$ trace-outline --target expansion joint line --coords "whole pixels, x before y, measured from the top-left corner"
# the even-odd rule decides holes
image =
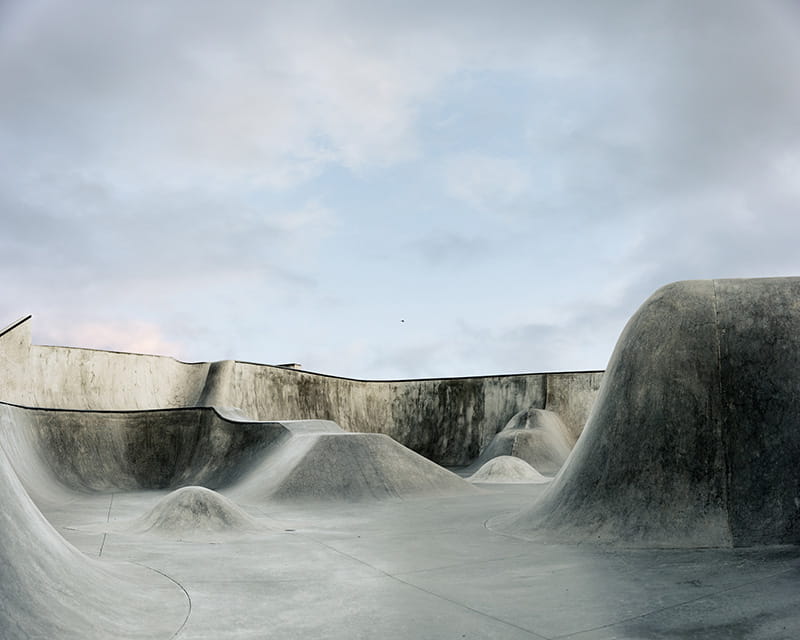
[[[106,541],[107,540],[108,532],[104,532],[99,551],[98,553],[98,557],[101,557],[103,552]],[[112,492],[107,513],[107,518],[106,523],[108,524],[110,521],[110,516],[114,498],[114,493]]]
[[[107,523],[110,522],[110,516],[115,495],[112,491],[110,501],[107,513]]]
[[[429,590],[407,581],[395,575],[381,569],[365,561],[350,554],[346,553],[311,536],[306,535],[306,537],[318,544],[336,553],[368,567],[395,581],[421,592],[454,605],[481,616],[516,629],[528,634],[533,638],[540,640],[553,640],[531,630],[508,621],[472,607],[462,602],[448,598],[438,593]]]

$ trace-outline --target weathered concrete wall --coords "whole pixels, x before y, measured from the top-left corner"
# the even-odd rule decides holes
[[[121,412],[28,409],[0,404],[0,422],[4,448],[13,447],[18,455],[17,470],[24,483],[32,474],[26,474],[26,467],[37,469],[37,477],[43,467],[54,475],[58,484],[77,491],[106,491],[174,488],[196,483],[216,490],[233,483],[259,461],[269,447],[288,436],[289,431],[278,423],[234,422],[227,420],[211,408],[190,408]],[[39,479],[27,485],[31,495],[35,495]],[[2,420],[2,414],[11,414],[8,420]]]
[[[264,366],[236,363],[223,404],[240,408],[258,420],[272,414],[274,419],[321,418],[333,420],[347,430],[384,433],[419,453],[442,464],[465,464],[475,457],[514,413],[525,407],[543,407],[546,400],[546,374],[429,380],[391,381],[359,381]]]
[[[31,400],[30,392],[31,384],[28,369],[31,345],[31,333],[30,316],[26,316],[9,325],[0,331],[0,399],[8,398],[10,402],[24,403]]]
[[[208,363],[187,364],[166,357],[72,348],[32,345],[30,351],[28,373],[31,384],[29,391],[31,406],[99,410],[124,410],[186,407],[196,404],[208,372]]]
[[[408,447],[443,465],[465,464],[474,459],[515,413],[533,407],[557,412],[575,438],[580,434],[602,378],[602,372],[533,374],[401,381],[365,381],[341,378],[279,367],[231,361],[208,363],[183,363],[167,357],[60,347],[30,345],[29,322],[22,322],[0,337],[0,364],[0,401],[36,407],[108,411],[210,406],[237,408],[242,414],[257,420],[329,419],[352,431],[384,433]]]
[[[601,370],[592,372],[578,372],[551,374],[546,374],[547,384],[546,400],[544,408],[557,414],[561,418],[575,441],[581,434],[584,426],[587,422],[601,383],[604,374]]]
[[[183,363],[169,357],[52,346],[31,345],[30,315],[0,332],[0,401],[36,407],[94,410],[121,410],[173,408],[197,405],[208,372],[209,363]]]

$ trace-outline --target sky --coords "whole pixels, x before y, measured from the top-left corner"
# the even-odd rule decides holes
[[[792,0],[511,0],[227,1],[0,0],[0,326],[33,313],[33,342],[169,355],[184,361],[240,360],[263,363],[300,363],[309,370],[364,380],[604,369],[627,318],[661,285],[685,279],[800,275],[800,4]]]

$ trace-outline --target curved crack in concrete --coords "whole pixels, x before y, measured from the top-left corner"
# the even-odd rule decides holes
[[[192,600],[190,595],[186,588],[182,584],[172,577],[165,573],[159,570],[140,562],[135,561],[131,561],[132,563],[154,572],[166,578],[179,587],[186,597],[188,606],[188,609],[185,618],[177,630],[170,636],[169,640],[174,640],[182,632],[186,625],[192,612]]]

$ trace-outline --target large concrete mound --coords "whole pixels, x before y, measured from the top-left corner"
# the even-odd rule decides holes
[[[387,436],[379,434],[353,434],[343,433],[310,433],[294,435],[266,458],[258,471],[232,489],[230,494],[242,503],[267,501],[292,502],[385,500],[385,499],[464,494],[476,491],[468,482],[396,442]]]
[[[532,509],[498,525],[524,535],[542,535],[560,540],[613,542],[641,546],[741,546],[800,542],[800,325],[800,278],[677,282],[660,289],[648,299],[627,324],[614,351],[590,420],[563,470]]]
[[[492,440],[471,468],[480,467],[493,458],[500,456],[514,456],[525,461],[541,473],[554,476],[563,465],[575,443],[566,427],[557,414],[547,410],[533,408],[521,411],[514,415],[504,427]]]
[[[259,522],[250,516],[233,502],[215,491],[203,487],[191,486],[173,491],[161,500],[147,513],[125,527],[129,531],[140,533],[148,533],[166,537],[175,537],[183,539],[198,539],[217,538],[221,535],[234,535],[259,532],[265,529]]]
[[[488,461],[476,472],[467,479],[474,483],[533,483],[537,484],[550,482],[551,478],[544,476],[522,459],[512,456],[498,456]]]
[[[183,592],[172,582],[160,574],[135,565],[110,565],[89,558],[70,545],[44,518],[30,499],[16,476],[4,451],[0,448],[0,575],[0,636],[5,640],[40,638],[84,639],[89,638],[136,638],[171,637],[179,630],[188,613],[188,603]],[[140,621],[145,618],[152,621],[144,628]]]

